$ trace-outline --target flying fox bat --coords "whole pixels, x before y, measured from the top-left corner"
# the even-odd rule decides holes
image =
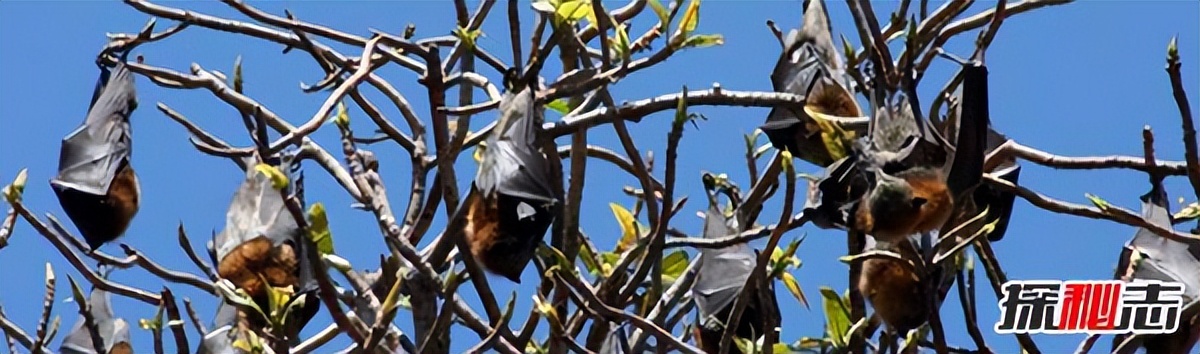
[[[821,0],[810,0],[804,12],[802,28],[791,30],[784,41],[784,49],[771,75],[772,84],[775,91],[805,96],[805,109],[773,108],[761,129],[766,133],[773,146],[781,150],[787,149],[797,157],[823,167],[833,163],[835,159],[826,147],[821,130],[811,113],[843,117],[857,117],[863,115],[851,91],[844,62],[832,44],[831,28],[827,12]]]
[[[311,251],[296,220],[287,209],[282,194],[274,188],[269,177],[253,168],[249,168],[245,179],[235,194],[226,215],[226,224],[224,230],[215,236],[210,245],[220,277],[229,280],[267,309],[267,286],[279,288],[291,287],[294,291],[293,300],[299,299],[302,294],[315,292],[316,282],[306,254]],[[280,158],[269,159],[268,164],[277,165],[279,170],[294,175],[285,190],[303,203],[303,177],[299,170],[300,165],[291,154]],[[292,333],[297,333],[319,308],[319,302],[309,297],[302,308],[294,314],[297,319],[288,323],[296,325]],[[262,319],[252,318],[256,322]]]
[[[695,328],[695,336],[697,345],[706,352],[715,353],[719,351],[721,338],[725,329],[723,323],[728,320],[736,298],[742,293],[745,284],[757,262],[756,255],[747,244],[741,243],[718,249],[703,249],[696,280],[691,291],[698,311],[698,324]],[[743,313],[735,330],[737,336],[753,340],[764,334],[766,329],[762,328],[763,319],[769,310],[778,318],[779,314],[773,288],[768,281],[768,289],[758,289],[767,292],[770,304],[761,302],[759,296],[752,296]],[[703,234],[705,238],[720,238],[738,232],[733,217],[727,218],[717,205],[717,199],[712,190],[705,190],[709,200],[709,207],[706,213]]]
[[[901,261],[893,259],[869,258],[863,262],[862,271],[857,288],[870,303],[881,320],[901,335],[924,324],[928,318],[929,312],[927,289],[918,275]],[[906,246],[900,243],[887,244],[877,243],[878,248],[900,253],[899,248]]]
[[[115,317],[111,304],[111,295],[107,292],[94,287],[87,300],[94,323],[103,342],[102,346],[109,354],[133,354],[128,324],[124,319]],[[81,315],[65,338],[58,351],[68,354],[96,354],[94,342],[84,319]]]
[[[962,112],[955,144],[951,146],[922,116],[912,87],[907,88],[906,99],[894,104],[883,103],[869,126],[869,137],[857,141],[855,149],[860,175],[868,180],[869,187],[858,204],[855,214],[855,227],[881,241],[894,242],[914,234],[928,232],[942,227],[952,216],[957,200],[979,184],[982,174],[984,153],[987,147],[988,122],[987,93],[987,69],[982,63],[975,61],[963,65],[963,93]]]
[[[1144,228],[1139,228],[1133,237],[1123,248],[1119,258],[1115,278],[1127,280],[1155,280],[1167,282],[1179,282],[1184,284],[1184,305],[1200,298],[1200,258],[1200,248],[1195,246],[1162,237]],[[1175,333],[1154,335],[1144,338],[1142,344],[1147,353],[1184,353],[1191,352],[1200,334],[1190,320],[1196,316],[1196,311],[1184,311],[1180,316],[1179,325]],[[1161,183],[1162,178],[1154,175],[1151,179],[1152,189],[1141,197],[1143,217],[1155,225],[1172,230],[1172,218],[1168,208],[1169,199]],[[1133,254],[1138,254],[1140,259],[1135,262]]]
[[[468,196],[468,213],[464,233],[470,247],[470,253],[486,270],[520,284],[520,275],[534,255],[537,245],[555,218],[551,209],[558,201],[549,183],[549,170],[546,158],[540,151],[538,143],[538,131],[543,120],[544,108],[535,102],[532,88],[526,87],[508,91],[500,102],[501,115],[495,130],[488,139],[488,144],[473,184],[472,195]]]
[[[227,303],[222,299],[212,324],[213,328],[202,338],[197,353],[200,354],[227,354],[244,353],[240,350],[235,348],[233,344],[237,339],[240,333],[239,326],[239,315],[238,310],[234,306]]]
[[[135,83],[133,76],[124,63],[118,62],[113,70],[100,65],[101,75],[97,82],[86,118],[82,124],[63,139],[60,152],[58,174],[50,183],[63,209],[79,230],[89,247],[94,249],[121,236],[126,230],[139,208],[140,188],[136,174],[131,164],[132,139],[129,118],[137,106]]]

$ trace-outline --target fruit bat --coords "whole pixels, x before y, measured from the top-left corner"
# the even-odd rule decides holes
[[[797,157],[823,167],[833,163],[837,157],[828,150],[822,136],[823,130],[812,113],[842,117],[857,117],[863,115],[851,91],[843,60],[833,45],[828,15],[822,0],[809,0],[804,12],[802,27],[798,30],[791,30],[784,41],[784,49],[771,75],[772,84],[775,91],[797,94],[805,97],[805,109],[793,109],[780,107],[772,108],[764,125],[760,127],[777,149],[790,151]]]
[[[858,204],[855,213],[855,228],[885,242],[894,242],[911,235],[939,229],[949,220],[955,209],[956,202],[979,183],[982,175],[984,153],[986,149],[988,124],[987,91],[987,69],[977,60],[963,65],[963,92],[962,113],[955,142],[952,146],[921,116],[913,88],[909,87],[904,99],[892,105],[885,102],[878,110],[869,128],[868,138],[858,140],[855,145],[860,176],[867,179],[869,187]]]
[[[544,108],[535,104],[532,88],[520,88],[518,93],[511,90],[502,98],[500,106],[501,116],[493,133],[488,139],[488,144],[473,184],[472,195],[468,196],[468,213],[464,233],[470,247],[470,253],[488,271],[520,284],[520,274],[534,255],[537,245],[555,218],[551,209],[558,201],[550,186],[548,164],[545,156],[539,150],[538,131],[543,120]]]
[[[49,181],[63,209],[79,230],[89,247],[93,249],[122,235],[139,209],[140,187],[130,159],[132,147],[130,116],[138,105],[133,74],[119,61],[111,72],[106,66],[100,66],[101,74],[94,91],[92,101],[84,122],[62,140],[57,177]]]
[[[1184,304],[1200,299],[1200,259],[1200,248],[1162,237],[1145,228],[1139,228],[1131,240],[1123,247],[1118,263],[1115,278],[1129,280],[1138,279],[1171,282],[1180,282],[1184,284]],[[1182,313],[1179,326],[1175,333],[1154,335],[1145,338],[1142,343],[1148,353],[1189,353],[1196,342],[1196,329],[1189,321],[1197,314],[1193,313]],[[1143,217],[1155,225],[1169,229],[1173,229],[1171,217],[1168,207],[1168,197],[1161,183],[1161,177],[1152,177],[1152,187],[1149,192],[1141,196]]]
[[[87,300],[90,307],[90,311],[103,343],[106,353],[117,354],[133,354],[128,324],[124,319],[115,317],[111,304],[111,294],[94,287]],[[86,325],[85,320],[81,315],[64,339],[58,351],[68,354],[95,354],[93,339]]]
[[[743,287],[757,263],[757,257],[748,244],[742,243],[718,249],[703,249],[696,280],[691,291],[698,311],[698,324],[695,328],[696,345],[706,352],[715,353],[719,351],[720,343],[725,327],[723,323],[728,320],[736,299],[743,291]],[[778,319],[778,307],[771,282],[767,282],[769,289],[759,289],[767,292],[771,304],[761,303],[759,296],[751,296],[735,330],[736,336],[753,340],[764,334],[767,329],[761,327],[767,311],[772,311]],[[719,238],[736,233],[739,228],[732,217],[727,218],[717,205],[716,196],[708,190],[709,207],[706,212],[703,232],[704,238]]]
[[[249,295],[265,309],[269,306],[266,298],[267,286],[282,288],[290,287],[294,290],[293,301],[298,300],[302,294],[309,294],[302,308],[295,312],[296,320],[288,323],[297,325],[293,333],[297,333],[319,308],[319,303],[311,294],[317,287],[307,255],[310,250],[298,224],[286,207],[281,192],[273,188],[271,179],[256,169],[248,169],[245,179],[235,194],[226,215],[226,224],[224,230],[215,236],[210,246],[221,278],[229,280]],[[303,178],[293,154],[267,162],[285,173],[291,172],[293,176],[285,190],[303,203]]]
[[[881,320],[901,335],[924,324],[928,320],[929,311],[927,291],[919,276],[908,266],[895,259],[869,258],[863,262],[862,271],[857,286],[862,295],[868,300]],[[888,244],[877,243],[873,248],[879,247],[899,254],[903,244],[896,243]]]

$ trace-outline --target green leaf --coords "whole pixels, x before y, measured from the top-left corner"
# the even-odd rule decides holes
[[[613,267],[619,262],[620,258],[620,254],[613,252],[603,252],[600,256],[600,260],[601,262],[600,267],[602,272],[605,277],[610,277],[613,271]]]
[[[1084,195],[1090,201],[1098,208],[1103,212],[1107,212],[1107,211],[1111,206],[1111,204],[1105,200],[1093,194],[1088,193]]]
[[[610,40],[614,45],[609,47],[617,52],[615,54],[623,61],[629,62],[630,42],[627,27],[623,24],[618,24],[615,29],[616,37]]]
[[[477,164],[481,164],[484,158],[484,154],[487,148],[486,142],[482,141],[475,147],[472,155],[473,159]]]
[[[835,347],[842,348],[848,345],[844,336],[851,326],[848,309],[845,307],[841,296],[831,288],[823,286],[820,289],[822,297],[823,308],[826,316],[826,333],[831,339]]]
[[[1170,41],[1168,45],[1167,52],[1167,56],[1168,61],[1178,61],[1179,59],[1177,44],[1177,36],[1173,36]]]
[[[668,11],[662,4],[659,0],[649,0],[648,2],[652,9],[659,18],[659,23],[658,28],[660,32],[665,32],[668,28],[670,20]]]
[[[615,203],[610,203],[609,205],[622,230],[622,235],[614,252],[620,253],[632,247],[638,241],[638,235],[636,222],[631,212],[619,204]]]
[[[833,117],[817,111],[813,107],[805,105],[804,110],[813,120],[819,127],[822,140],[831,159],[835,161],[847,156],[848,152],[847,147],[851,144],[855,137],[854,131],[846,131],[838,124],[830,119]]]
[[[806,309],[811,308],[806,297],[796,279],[792,274],[788,272],[781,273],[780,279],[784,284],[785,286],[800,303],[804,305]]]
[[[689,257],[686,251],[681,250],[670,254],[663,259],[662,268],[663,275],[662,273],[664,283],[673,283],[682,275],[689,265]]]
[[[536,252],[549,261],[553,261],[553,263],[549,263],[550,267],[546,272],[548,273],[555,270],[555,268],[573,273],[577,273],[577,269],[572,262],[568,260],[566,256],[559,249],[543,244],[538,245]]]
[[[460,40],[465,44],[467,49],[471,49],[475,48],[476,44],[476,40],[483,31],[479,29],[473,30],[469,30],[463,27],[456,27],[452,32],[454,36]]]
[[[555,11],[556,19],[563,22],[572,23],[584,18],[590,18],[594,16],[593,9],[590,0],[568,0],[560,2]]]
[[[847,66],[855,66],[856,59],[855,53],[855,49],[844,34],[839,34],[842,42],[843,55],[847,58]]]
[[[699,22],[699,18],[700,0],[691,0],[688,6],[684,12],[684,16],[681,21],[677,30],[677,34],[686,37],[690,35],[696,28]]]
[[[309,221],[308,236],[315,243],[320,254],[324,255],[334,253],[333,239],[329,225],[327,216],[323,203],[317,202],[310,206],[307,213]]]
[[[347,109],[343,102],[339,102],[337,106],[337,110],[335,115],[333,119],[332,118],[333,123],[341,129],[346,129],[349,127],[350,119]]]
[[[734,336],[734,342],[737,348],[743,353],[758,353],[759,351],[755,342],[749,339],[743,338],[738,336]]]
[[[601,267],[590,245],[586,242],[581,245],[579,252],[579,257],[582,261],[590,274],[594,276],[601,275]]]
[[[674,118],[673,125],[677,127],[683,125],[688,119],[688,106],[686,100],[688,90],[686,86],[683,86],[680,96],[677,100],[676,110]]]
[[[687,38],[684,42],[683,47],[687,48],[692,47],[700,48],[720,45],[724,45],[724,37],[720,34],[706,34],[702,35],[694,35]]]
[[[1196,203],[1191,203],[1177,213],[1172,216],[1172,219],[1178,221],[1192,220],[1195,219],[1200,218],[1200,204]]]
[[[6,201],[11,204],[21,200],[27,181],[27,169],[25,167],[19,171],[17,175],[11,183],[3,188],[3,195]]]
[[[273,188],[277,190],[281,190],[287,186],[289,182],[287,176],[282,173],[279,169],[271,165],[263,163],[260,163],[255,166],[255,170],[267,176],[270,180]]]
[[[569,102],[563,98],[553,100],[545,105],[546,108],[557,112],[564,115],[568,114],[571,110]]]

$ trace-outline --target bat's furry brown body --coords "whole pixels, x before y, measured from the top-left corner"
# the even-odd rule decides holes
[[[480,196],[469,206],[465,231],[471,254],[487,270],[520,284],[520,274],[534,255],[539,240],[553,220],[548,209],[530,205],[536,211],[531,217],[522,218],[517,214],[521,203],[526,203],[518,198],[500,195]]]
[[[299,264],[296,253],[290,243],[282,243],[277,247],[272,247],[271,241],[265,237],[259,237],[239,245],[218,264],[218,272],[221,277],[229,280],[253,297],[264,296],[266,289],[263,285],[263,281],[273,287],[282,287],[293,286],[297,285],[297,273]]]
[[[139,209],[140,195],[140,188],[134,169],[129,163],[125,162],[110,185],[107,194],[99,196],[72,189],[55,189],[61,205],[68,216],[76,225],[90,248],[95,249],[104,243],[112,241],[124,234]]]
[[[871,303],[877,315],[888,325],[902,335],[926,322],[929,313],[927,298],[923,285],[917,275],[896,260],[875,258],[864,261],[861,276],[857,286],[859,290]]]

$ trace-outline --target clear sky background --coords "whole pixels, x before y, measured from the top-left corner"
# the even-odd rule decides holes
[[[1085,1],[1008,18],[987,55],[993,125],[1020,143],[1062,155],[1141,155],[1141,127],[1150,125],[1156,134],[1159,159],[1182,160],[1180,120],[1163,65],[1168,39],[1178,34],[1185,84],[1196,116],[1200,62],[1197,2],[1181,1]],[[52,213],[67,222],[47,182],[55,174],[60,140],[83,120],[97,74],[92,58],[105,43],[105,33],[137,32],[149,17],[115,1],[0,1],[0,76],[6,83],[0,86],[0,179],[6,184],[22,167],[30,170],[25,202],[36,214]],[[134,155],[143,193],[141,211],[121,242],[128,243],[170,269],[199,273],[175,243],[175,229],[182,221],[199,251],[211,233],[222,229],[226,209],[243,173],[226,160],[204,155],[190,147],[185,130],[153,108],[162,101],[225,140],[243,146],[251,144],[235,111],[204,90],[187,91],[161,88],[138,76],[139,109],[133,115]],[[773,18],[785,31],[800,25],[801,1],[709,1],[704,2],[698,33],[724,33],[725,46],[682,51],[663,64],[620,81],[610,89],[617,100],[633,100],[679,91],[682,85],[701,90],[717,82],[729,90],[771,90],[769,75],[781,49],[763,23]],[[247,93],[294,124],[309,119],[325,98],[325,94],[303,95],[297,84],[319,81],[323,73],[303,51],[281,54],[281,45],[194,26],[167,40],[137,48],[149,64],[186,72],[191,63],[230,74],[236,56],[243,56]],[[1135,230],[1119,224],[1049,213],[1018,200],[1007,236],[994,247],[1010,279],[1110,279],[1120,248]],[[693,197],[673,226],[697,234],[702,224],[693,214],[704,207],[700,170],[724,172],[749,189],[741,138],[764,121],[768,108],[696,107],[711,119],[687,130],[681,144],[676,195]],[[43,263],[50,262],[60,277],[55,314],[62,316],[64,332],[77,318],[64,275],[79,275],[46,240],[20,220],[8,247],[0,251],[0,303],[11,318],[29,332],[35,328],[41,304]],[[286,7],[300,18],[365,36],[371,27],[399,34],[409,22],[416,25],[418,38],[449,34],[455,24],[453,6],[443,1],[272,1],[253,4],[280,16]],[[822,336],[824,316],[820,312],[818,286],[846,289],[846,266],[835,259],[846,253],[844,234],[805,226],[786,235],[785,241],[808,234],[798,253],[805,265],[794,273],[815,307],[806,310],[781,286],[777,290],[784,316],[782,340]],[[337,251],[360,269],[373,268],[385,247],[370,214],[348,208],[351,200],[320,168],[308,163],[308,201],[324,203],[329,210]],[[1058,171],[1026,163],[1020,183],[1050,196],[1085,204],[1084,193],[1093,193],[1126,208],[1138,210],[1138,196],[1149,189],[1145,175],[1131,171]],[[611,248],[620,232],[607,203],[633,204],[619,189],[639,182],[604,162],[593,160],[588,166],[582,226],[598,246]],[[374,145],[396,214],[403,213],[409,181],[407,153],[393,145]],[[983,271],[979,269],[979,320],[989,345],[999,353],[1019,352],[1015,339],[991,331],[999,312]],[[639,147],[660,157],[655,173],[660,179],[670,112],[662,112],[631,126]],[[429,121],[425,91],[412,72],[392,65],[378,71],[405,95],[423,120]],[[504,2],[499,2],[486,22],[480,45],[511,63]],[[492,286],[502,302],[514,290],[519,299],[514,323],[524,322],[537,273],[531,265],[524,274],[525,287],[491,276]],[[950,343],[972,348],[955,297],[944,304],[942,316]],[[956,67],[940,59],[922,83],[923,102],[928,102]],[[153,292],[164,284],[140,268],[114,272],[112,279]],[[834,1],[828,5],[835,33],[859,42],[845,3]],[[237,12],[217,2],[169,1],[165,5],[244,20]],[[1072,352],[1083,335],[1039,336],[1034,336],[1044,353]],[[217,300],[185,285],[169,285],[181,297],[192,298],[206,323],[210,320]],[[153,316],[154,307],[114,296],[117,312],[132,323]],[[1168,179],[1170,199],[1196,200],[1184,177]],[[588,141],[622,151],[610,127],[595,128]],[[468,188],[476,166],[467,153],[457,163],[460,188]],[[471,332],[456,327],[451,349],[460,352],[479,341]],[[972,31],[949,43],[948,51],[967,56],[977,32]],[[338,147],[336,128],[325,127],[312,136],[327,149]],[[405,130],[400,114],[371,88],[368,96]],[[355,130],[363,135],[375,127],[351,104]],[[760,222],[775,221],[783,198],[774,198],[764,210]],[[151,335],[134,328],[134,347],[149,352]],[[528,36],[534,22],[528,5],[521,6],[524,36]],[[330,322],[324,310],[304,332],[311,335]],[[640,34],[656,18],[648,8],[633,31]],[[874,2],[883,23],[896,2]],[[477,129],[496,116],[493,112],[476,116],[471,129]],[[410,315],[402,312],[396,322],[411,335]],[[349,340],[341,337],[322,352],[342,348]],[[978,1],[969,14],[994,5],[993,1]],[[357,55],[362,49],[333,45],[344,54]],[[444,216],[438,217],[427,241],[444,225]],[[815,174],[817,167],[801,163],[798,170]],[[120,255],[119,246],[106,245],[103,251]],[[174,22],[159,20],[159,31]],[[188,326],[192,346],[199,340]],[[607,1],[612,9],[625,2]],[[557,72],[556,62],[546,72]]]

